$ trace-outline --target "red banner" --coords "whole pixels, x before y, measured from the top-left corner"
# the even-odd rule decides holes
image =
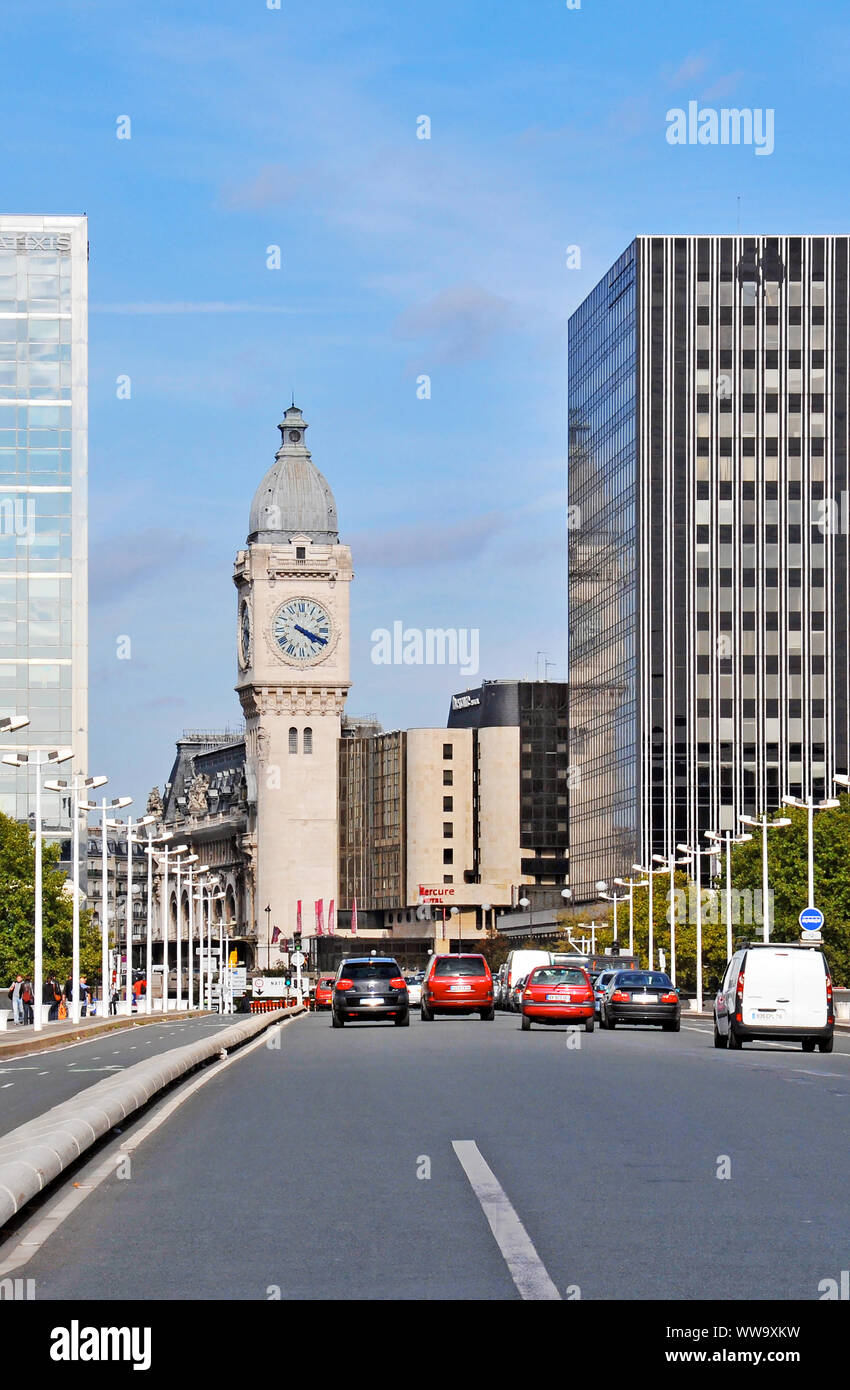
[[[323,898],[315,901],[316,936],[322,936],[324,933],[324,903]]]
[[[335,929],[335,905],[334,900],[330,900],[328,912],[328,935],[333,936]]]
[[[297,900],[297,926],[296,930],[299,935],[302,931],[302,904],[301,900]]]
[[[351,927],[352,936],[357,933],[357,907],[356,898],[354,898],[352,904]]]

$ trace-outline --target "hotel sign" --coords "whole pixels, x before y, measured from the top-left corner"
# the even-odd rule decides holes
[[[419,897],[420,903],[442,903],[455,897],[455,887],[451,885],[427,885],[419,884]]]
[[[476,694],[466,694],[452,697],[452,709],[457,711],[480,705],[480,695]]]

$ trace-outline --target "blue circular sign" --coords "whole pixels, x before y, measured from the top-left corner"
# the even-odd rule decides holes
[[[824,921],[824,915],[821,910],[813,906],[809,906],[799,913],[799,921],[800,925],[804,930],[811,931],[819,931],[823,925]]]

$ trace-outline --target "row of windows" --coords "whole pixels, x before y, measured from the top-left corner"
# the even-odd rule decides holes
[[[297,755],[299,751],[299,732],[297,728],[290,727],[288,737],[288,749],[290,755]],[[306,727],[303,731],[303,738],[302,749],[303,753],[309,755],[313,753],[313,733],[312,728]]]

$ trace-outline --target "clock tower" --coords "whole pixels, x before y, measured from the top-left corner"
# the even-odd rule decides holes
[[[237,553],[234,574],[237,596],[238,693],[246,721],[246,775],[250,815],[246,847],[254,869],[254,909],[258,939],[257,965],[264,966],[275,954],[269,939],[276,926],[285,938],[296,931],[297,902],[302,902],[304,936],[314,934],[314,902],[338,900],[338,751],[341,718],[349,685],[349,585],[352,578],[351,554],[338,537],[336,504],[329,484],[313,463],[305,442],[308,425],[294,403],[282,417],[280,449],[253,498],[246,549]]]

